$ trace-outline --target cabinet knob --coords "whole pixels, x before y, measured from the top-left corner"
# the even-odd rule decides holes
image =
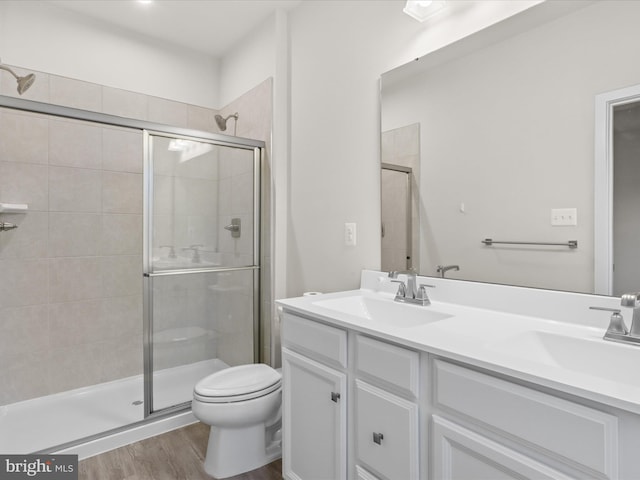
[[[384,438],[382,433],[378,433],[374,432],[373,435],[373,442],[379,445],[381,445],[381,442],[383,439]]]
[[[331,392],[331,400],[336,403],[337,403],[340,398],[340,393],[335,392]]]

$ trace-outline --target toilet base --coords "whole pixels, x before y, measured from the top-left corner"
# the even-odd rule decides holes
[[[265,429],[265,424],[260,424],[241,428],[227,428],[211,427],[204,466],[206,473],[218,479],[222,479],[244,473],[261,467],[281,457],[281,443],[279,439],[268,441],[268,436],[273,438],[274,434],[268,435],[270,428]]]

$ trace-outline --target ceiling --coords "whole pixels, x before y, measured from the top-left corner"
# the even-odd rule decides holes
[[[150,3],[144,3],[137,0],[49,0],[53,4],[127,30],[215,57],[221,57],[240,40],[263,22],[278,9],[288,10],[298,5],[302,0],[155,0]]]

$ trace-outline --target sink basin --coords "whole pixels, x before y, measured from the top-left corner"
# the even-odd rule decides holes
[[[493,351],[555,367],[626,384],[640,386],[640,378],[637,374],[637,366],[640,362],[640,347],[622,345],[606,341],[599,338],[579,338],[542,331],[530,331],[518,334],[498,342],[492,343],[486,346]]]
[[[358,295],[317,301],[313,305],[337,312],[358,317],[380,324],[402,328],[408,328],[423,325],[452,317],[448,314],[434,310],[432,306],[420,306],[397,303],[390,299],[375,298]]]

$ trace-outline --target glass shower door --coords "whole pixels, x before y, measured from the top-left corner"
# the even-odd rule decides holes
[[[148,176],[146,180],[150,201],[146,208],[145,255],[145,317],[147,329],[145,349],[145,396],[148,414],[191,401],[193,388],[200,379],[218,370],[239,364],[252,363],[257,357],[257,333],[259,277],[258,222],[259,149],[199,139],[171,137],[158,134],[148,134]]]

